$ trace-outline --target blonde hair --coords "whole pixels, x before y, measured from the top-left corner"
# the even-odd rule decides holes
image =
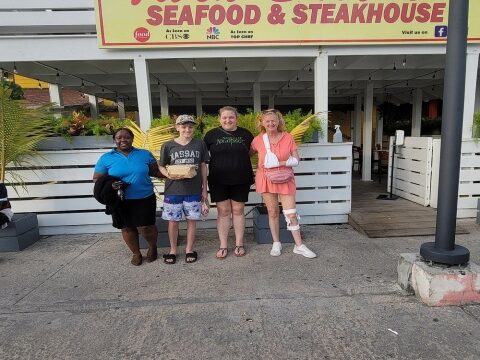
[[[262,110],[257,119],[257,126],[261,133],[262,132],[266,132],[266,130],[262,123],[263,120],[266,115],[273,114],[277,117],[279,123],[278,124],[277,129],[280,133],[285,131],[285,122],[281,113],[281,112],[275,109],[270,109],[266,110]]]
[[[224,111],[230,111],[234,113],[236,118],[238,119],[239,115],[237,109],[231,106],[225,106],[221,108],[220,108],[218,112],[220,117]]]

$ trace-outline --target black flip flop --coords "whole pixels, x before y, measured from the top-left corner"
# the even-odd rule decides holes
[[[186,253],[185,258],[185,262],[188,263],[193,263],[197,261],[198,255],[196,251],[192,251],[194,252]]]
[[[176,260],[176,255],[174,254],[164,254],[163,257],[165,263],[170,265],[175,264]]]

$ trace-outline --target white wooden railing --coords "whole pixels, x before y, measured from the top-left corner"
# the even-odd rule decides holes
[[[94,0],[22,0],[18,1],[4,0],[0,2],[0,36],[18,35],[51,35],[96,33],[94,4]]]
[[[438,207],[438,193],[440,158],[441,139],[428,137],[406,137],[404,146],[397,147],[397,153],[394,164],[394,170],[393,193],[407,199],[425,206]],[[457,218],[469,218],[477,216],[477,204],[480,197],[480,144],[471,138],[462,140],[459,188],[457,211]],[[389,190],[391,167],[391,157],[389,163],[389,175],[388,190]],[[392,152],[392,137],[390,143],[390,155]]]
[[[406,137],[404,145],[397,147],[394,164],[393,193],[399,196],[424,206],[430,205],[430,193],[432,158],[432,138],[422,137]],[[388,191],[390,191],[390,180],[391,172],[393,137],[390,140],[389,152],[390,156],[389,163]]]
[[[99,233],[116,231],[111,225],[111,217],[104,214],[104,207],[93,198],[93,184],[91,180],[94,165],[106,149],[78,149],[74,150],[42,151],[40,156],[30,160],[35,168],[17,170],[27,184],[26,190],[18,189],[18,194],[8,185],[8,190],[13,209],[16,213],[37,212],[41,235],[82,233]],[[300,146],[301,164],[295,169],[297,184],[297,208],[302,217],[302,224],[346,223],[351,209],[351,142],[341,144],[308,144]],[[216,226],[216,210],[214,206],[206,221],[200,223],[199,227],[212,228]],[[246,211],[256,204],[261,203],[261,197],[252,190]],[[159,194],[158,206],[161,207],[162,183],[157,183],[156,188]],[[11,182],[11,178],[7,177],[6,183]],[[248,219],[247,226],[252,225]]]
[[[469,218],[477,216],[477,203],[480,196],[480,144],[473,140],[462,140],[459,182],[459,189],[457,211],[457,218]],[[432,193],[430,205],[435,208],[438,206],[438,188],[441,139],[433,139],[433,160],[432,183]]]

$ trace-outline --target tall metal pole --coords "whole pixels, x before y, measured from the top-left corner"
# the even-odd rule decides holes
[[[443,101],[442,128],[442,136],[438,195],[438,204],[435,242],[421,244],[420,255],[426,260],[451,265],[463,264],[468,263],[470,256],[469,250],[461,246],[455,244],[456,217],[457,209],[461,148],[466,69],[466,55],[468,24],[468,18],[469,0],[450,0],[449,8],[448,31]]]

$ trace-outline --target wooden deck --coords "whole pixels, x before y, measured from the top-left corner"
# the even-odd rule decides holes
[[[376,181],[366,182],[360,180],[355,174],[352,180],[352,211],[349,217],[349,223],[358,231],[372,238],[379,238],[409,236],[434,235],[436,226],[436,210],[430,207],[425,207],[400,197],[396,200],[381,200],[376,197],[381,194],[386,194],[386,180],[379,184],[377,177]],[[466,233],[465,230],[457,226],[456,233]]]

